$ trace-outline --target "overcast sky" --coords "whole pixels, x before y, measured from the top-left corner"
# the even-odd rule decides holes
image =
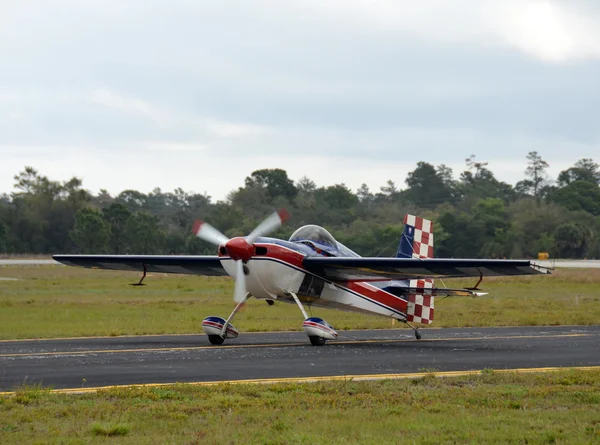
[[[104,187],[114,194],[130,187],[146,192],[160,186],[166,192],[178,187],[222,199],[256,168],[284,168],[294,180],[306,175],[322,186],[343,182],[354,190],[365,181],[374,192],[390,178],[403,188],[405,176],[419,160],[452,166],[456,177],[464,168],[464,159],[473,153],[501,179],[513,183],[523,178],[526,153],[535,149],[549,162],[553,176],[585,156],[600,161],[600,3],[596,0],[551,1],[547,0],[423,0],[239,0],[0,0],[0,192],[12,191],[13,176],[29,164],[56,181],[78,176],[93,193]]]

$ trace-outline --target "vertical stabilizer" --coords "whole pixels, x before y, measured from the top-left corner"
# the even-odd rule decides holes
[[[404,220],[404,231],[402,236],[397,254],[397,258],[433,258],[434,252],[433,222],[416,216],[406,214]],[[433,288],[434,283],[433,279],[409,280],[409,288],[415,288],[424,289],[422,294],[408,294],[407,321],[428,324],[432,322],[434,317],[434,297],[426,290]]]

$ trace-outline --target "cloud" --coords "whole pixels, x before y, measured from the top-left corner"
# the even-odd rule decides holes
[[[420,160],[463,168],[463,159],[472,154],[503,170],[502,179],[512,182],[522,178],[526,152],[537,149],[552,165],[572,165],[578,158],[598,156],[600,136],[598,123],[600,3],[590,1],[468,0],[415,2],[407,0],[269,0],[218,2],[135,0],[118,1],[30,0],[12,3],[8,15],[0,13],[0,154],[0,191],[10,191],[12,175],[30,163],[57,180],[78,173],[90,188],[107,187],[107,176],[114,193],[125,188],[181,187],[223,197],[257,167],[282,167],[296,179],[305,174],[321,184],[345,182],[353,188],[365,181],[374,189],[390,178],[402,185],[404,176]]]
[[[142,144],[142,149],[144,150],[160,152],[207,152],[209,149],[209,147],[205,145],[197,143],[188,143],[170,142],[166,141],[164,142],[151,142]]]
[[[273,132],[272,130],[265,126],[245,123],[240,123],[230,122],[213,119],[207,119],[203,121],[204,125],[208,131],[218,136],[223,137],[259,136],[267,135]]]
[[[10,110],[8,114],[8,119],[12,121],[17,121],[22,120],[26,118],[26,116],[22,111],[16,110]]]
[[[123,96],[107,89],[97,89],[91,92],[90,97],[91,102],[120,110],[130,111],[141,114],[150,118],[158,123],[170,123],[172,120],[171,116],[166,112],[151,104],[143,100]]]
[[[600,11],[590,2],[581,1],[533,0],[456,0],[451,2],[440,0],[421,2],[390,0],[336,0],[325,2],[313,0],[300,0],[300,4],[310,10],[317,10],[328,19],[395,36],[409,35],[443,44],[508,45],[536,58],[550,62],[563,62],[574,59],[600,58]]]
[[[600,16],[597,11],[589,15],[583,10],[576,12],[572,10],[573,4],[569,2],[533,1],[519,2],[510,8],[498,11],[498,20],[494,27],[506,41],[526,53],[548,62],[563,62],[576,59],[600,58]]]

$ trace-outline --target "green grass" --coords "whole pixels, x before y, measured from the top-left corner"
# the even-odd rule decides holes
[[[139,274],[52,266],[0,266],[0,277],[19,278],[18,282],[0,280],[0,339],[109,335],[178,333],[200,333],[202,319],[209,315],[227,316],[233,308],[233,280],[226,278],[149,274],[144,287],[127,286],[139,279]],[[591,324],[600,321],[600,269],[573,270],[563,269],[550,276],[541,276],[485,279],[482,287],[491,295],[478,298],[450,298],[437,300],[434,327],[465,326]],[[242,331],[300,330],[302,317],[296,306],[280,303],[270,307],[264,302],[252,300],[235,320],[235,326]],[[313,314],[324,318],[338,329],[391,328],[391,319],[314,308]],[[445,280],[448,287],[470,286],[474,280]]]
[[[543,374],[520,374],[485,371],[473,376],[446,378],[436,378],[432,375],[412,380],[391,380],[371,382],[342,381],[301,384],[193,386],[181,384],[161,387],[119,388],[81,395],[56,394],[40,388],[22,388],[12,397],[0,397],[0,440],[3,444],[42,443],[79,444],[92,443],[271,444],[382,444],[414,443],[423,444],[463,443],[485,444],[548,444],[559,443],[588,444],[600,442],[600,371],[566,370]]]
[[[91,428],[92,434],[98,436],[124,436],[128,434],[130,429],[128,425],[122,424],[112,424],[98,423],[94,423]]]

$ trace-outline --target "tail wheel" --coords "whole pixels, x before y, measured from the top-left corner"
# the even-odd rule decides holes
[[[313,346],[321,346],[325,345],[326,341],[326,339],[322,337],[316,336],[309,336],[310,341]]]
[[[218,335],[208,335],[208,339],[211,344],[216,345],[221,345],[224,343],[225,339],[222,337]]]

